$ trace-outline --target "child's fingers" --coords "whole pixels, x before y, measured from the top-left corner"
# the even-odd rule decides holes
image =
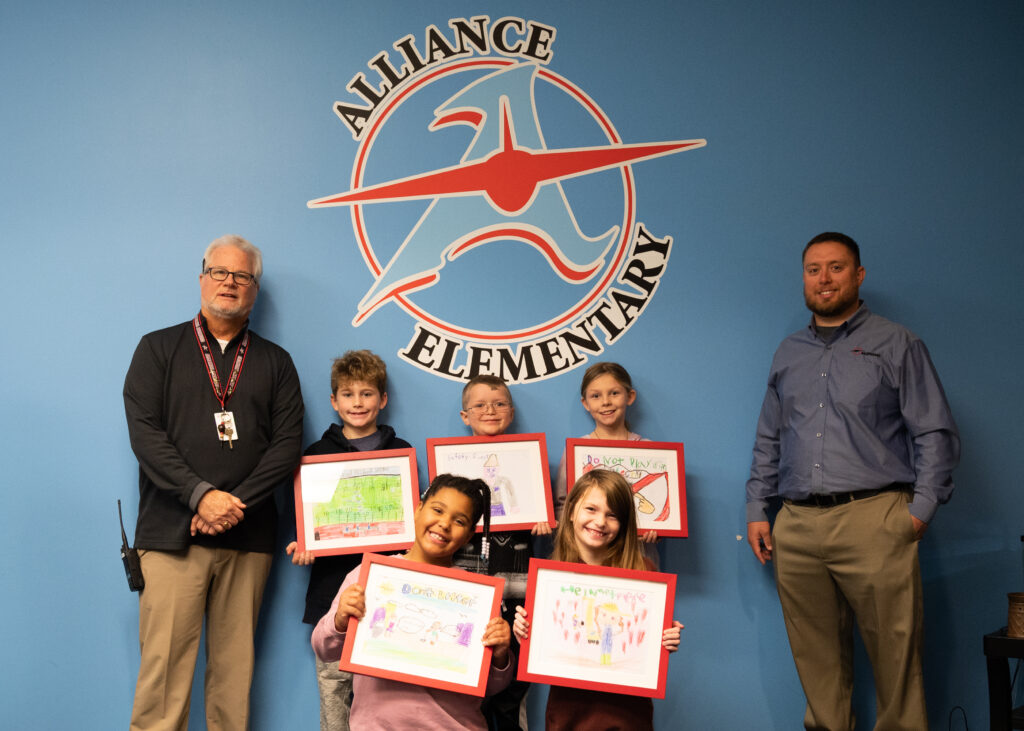
[[[683,627],[682,623],[673,620],[673,625],[663,631],[663,647],[670,652],[675,652],[678,648],[680,644],[681,634]]]
[[[517,606],[515,610],[515,618],[513,624],[513,632],[520,640],[524,640],[528,639],[529,633],[529,623],[527,619],[527,611],[521,606]]]
[[[681,636],[681,631],[684,627],[684,625],[678,621],[674,620],[672,624],[669,628],[664,629],[663,634],[664,637],[673,637],[677,638]]]
[[[292,541],[286,545],[285,551],[291,558],[293,565],[311,565],[314,561],[315,557],[310,551],[298,552],[298,545],[296,541]]]
[[[511,632],[508,623],[500,617],[496,617],[491,619],[485,629],[482,640],[483,644],[490,647],[507,647],[511,640]]]
[[[546,522],[540,522],[533,526],[531,533],[534,535],[551,535],[552,531],[550,525]]]
[[[490,620],[485,630],[482,642],[486,646],[492,648],[492,666],[497,667],[505,667],[509,660],[510,651],[511,633],[508,623],[503,619],[498,617]]]
[[[658,538],[657,531],[651,530],[645,533],[642,537],[642,542],[647,543],[656,543]]]
[[[345,589],[342,593],[339,599],[337,611],[335,617],[335,626],[341,632],[346,625],[349,617],[354,617],[358,620],[362,618],[365,614],[365,598],[363,588],[357,584],[353,584]]]
[[[516,615],[513,624],[513,632],[520,641],[528,640],[529,635],[529,623],[526,619],[526,611],[519,605],[516,609]]]

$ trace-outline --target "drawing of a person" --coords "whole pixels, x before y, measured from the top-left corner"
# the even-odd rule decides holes
[[[496,454],[490,454],[483,465],[483,479],[491,489],[491,517],[510,515],[517,508],[511,481],[498,474],[499,462]]]
[[[612,642],[617,617],[621,625],[618,607],[613,603],[607,603],[598,607],[595,614],[595,623],[598,628],[600,636],[600,665],[611,665]]]
[[[436,645],[441,627],[441,623],[439,621],[435,621],[430,627],[427,634],[429,641],[430,646]]]

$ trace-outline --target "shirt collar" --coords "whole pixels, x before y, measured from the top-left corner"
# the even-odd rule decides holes
[[[870,311],[865,302],[860,299],[860,304],[855,313],[837,327],[835,333],[835,337],[839,337],[844,334],[851,332],[861,326],[870,314]],[[807,331],[812,339],[819,339],[814,324],[814,317],[813,313],[807,327]]]
[[[239,331],[228,343],[229,346],[239,340],[246,332],[249,326],[249,318],[243,324],[242,328]],[[211,339],[215,339],[209,329],[207,320],[201,310],[198,314],[202,326],[207,335]]]

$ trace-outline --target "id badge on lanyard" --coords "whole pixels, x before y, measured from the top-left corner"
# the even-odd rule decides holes
[[[233,442],[239,438],[237,424],[233,413],[225,408],[235,390],[243,367],[249,344],[250,336],[247,330],[236,351],[228,381],[222,388],[218,372],[208,340],[203,329],[199,315],[193,319],[193,327],[202,358],[207,371],[214,394],[222,409],[214,413],[214,419],[217,437],[221,443],[227,442],[229,448],[233,450]]]

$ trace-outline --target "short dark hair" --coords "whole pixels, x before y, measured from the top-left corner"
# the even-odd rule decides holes
[[[858,268],[861,266],[859,245],[850,237],[844,234],[837,232],[823,232],[812,238],[803,249],[801,260],[803,262],[810,247],[816,244],[828,242],[837,243],[847,248],[852,254],[854,261],[854,266]]]

